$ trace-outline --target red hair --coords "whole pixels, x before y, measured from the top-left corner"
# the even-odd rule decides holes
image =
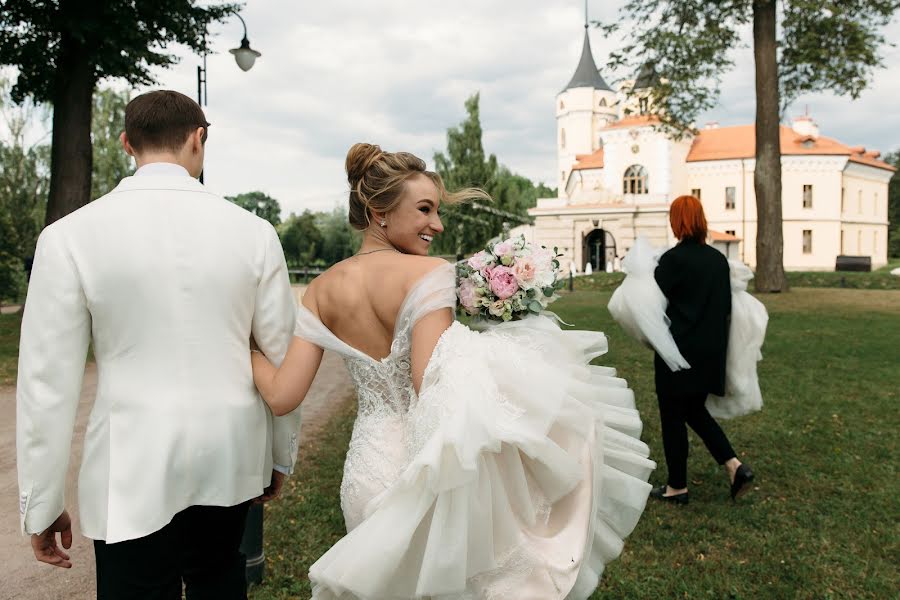
[[[680,240],[687,238],[705,243],[707,235],[707,223],[700,200],[693,196],[687,195],[681,195],[671,203],[669,215],[671,227],[676,238]]]

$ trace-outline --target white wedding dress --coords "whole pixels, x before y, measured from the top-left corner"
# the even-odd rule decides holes
[[[343,355],[359,394],[359,409],[344,468],[340,500],[349,533],[309,568],[315,600],[493,599],[524,600],[585,599],[595,590],[605,564],[616,558],[642,513],[650,488],[646,481],[655,466],[639,437],[642,426],[631,391],[612,369],[587,364],[608,349],[604,334],[586,331],[563,331],[549,318],[541,316],[503,324],[478,333],[456,322],[442,334],[427,367],[419,396],[411,382],[410,342],[413,325],[424,315],[456,304],[455,269],[450,263],[427,274],[412,289],[400,308],[390,355],[377,361],[339,340],[309,311],[300,307],[295,335]]]

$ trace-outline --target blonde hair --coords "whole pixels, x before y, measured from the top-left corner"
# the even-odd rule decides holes
[[[350,149],[346,157],[345,166],[350,187],[349,200],[349,222],[356,230],[365,230],[371,224],[371,212],[388,213],[398,205],[408,179],[417,174],[422,174],[429,178],[437,188],[441,202],[450,205],[476,198],[490,200],[490,196],[480,189],[474,188],[467,188],[452,193],[447,191],[439,174],[426,170],[426,165],[423,160],[408,152],[385,152],[377,145],[365,143],[356,143]]]

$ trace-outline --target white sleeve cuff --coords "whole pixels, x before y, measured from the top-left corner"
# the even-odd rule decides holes
[[[281,465],[276,464],[272,466],[274,470],[279,472],[285,475],[291,475],[292,471],[290,467],[286,467]]]

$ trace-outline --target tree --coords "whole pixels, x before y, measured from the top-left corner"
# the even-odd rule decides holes
[[[448,128],[446,153],[439,152],[434,155],[436,170],[441,176],[447,188],[451,191],[469,187],[481,188],[494,199],[489,207],[482,202],[466,203],[443,208],[445,232],[434,240],[434,252],[442,254],[457,254],[473,252],[483,248],[489,239],[501,233],[505,224],[513,226],[530,221],[526,209],[535,206],[538,195],[548,192],[555,196],[555,191],[543,186],[535,187],[531,181],[524,177],[513,173],[507,168],[499,164],[494,154],[486,156],[482,142],[482,130],[480,122],[479,94],[475,93],[465,101],[467,117],[459,126]]]
[[[361,243],[361,237],[349,224],[346,211],[337,207],[330,212],[316,213],[316,220],[317,228],[321,234],[321,242],[318,255],[314,258],[314,262],[320,262],[325,266],[330,266],[353,255],[358,249]]]
[[[239,7],[235,3],[199,7],[197,0],[155,0],[151,3],[127,0],[5,0],[0,11],[0,64],[17,66],[18,76],[12,95],[17,102],[29,97],[38,102],[49,102],[53,107],[50,184],[46,218],[47,225],[90,201],[92,168],[91,127],[92,97],[97,83],[108,78],[121,78],[134,86],[154,83],[151,68],[174,65],[175,57],[164,50],[173,43],[184,44],[197,51],[206,51],[206,33],[210,23],[221,21]]]
[[[305,210],[301,215],[291,214],[285,222],[281,224],[278,230],[287,263],[296,267],[304,267],[313,264],[320,251],[322,240],[322,235],[317,226],[315,213]]]
[[[39,136],[35,142],[31,139],[41,134],[29,130],[33,125],[40,124],[46,115],[45,108],[30,101],[17,106],[9,98],[9,83],[0,79],[0,107],[5,125],[5,136],[0,141],[0,299],[17,299],[24,290],[23,268],[26,260],[33,256],[36,240],[43,222],[49,175],[49,148]]]
[[[783,267],[783,242],[781,194],[780,112],[802,93],[826,90],[855,98],[865,89],[875,68],[882,66],[879,48],[886,42],[880,31],[900,5],[897,0],[848,0],[823,3],[816,0],[735,0],[711,3],[704,0],[628,0],[615,24],[602,26],[609,34],[627,23],[629,42],[612,54],[608,65],[614,69],[626,67],[634,71],[641,65],[651,65],[658,75],[651,95],[652,109],[660,118],[664,127],[676,136],[693,131],[691,124],[701,112],[716,106],[722,73],[734,65],[732,49],[740,45],[742,28],[752,23],[756,95],[756,164],[754,179],[757,207],[757,267],[755,279],[756,291],[775,292],[788,289]]]
[[[895,173],[894,177],[890,180],[888,195],[888,214],[889,226],[888,237],[889,241],[888,248],[888,256],[892,258],[900,258],[900,177]],[[900,148],[898,150],[886,156],[885,161],[900,169]]]
[[[279,202],[275,199],[260,191],[252,191],[254,192],[243,193],[236,196],[226,196],[226,199],[270,222],[273,226],[277,226],[281,221],[281,208]]]
[[[124,128],[125,108],[129,100],[128,92],[105,88],[95,93],[93,99],[93,109],[91,130],[93,173],[91,181],[91,200],[99,198],[114,189],[122,179],[134,171],[133,159],[123,150],[119,137]]]

